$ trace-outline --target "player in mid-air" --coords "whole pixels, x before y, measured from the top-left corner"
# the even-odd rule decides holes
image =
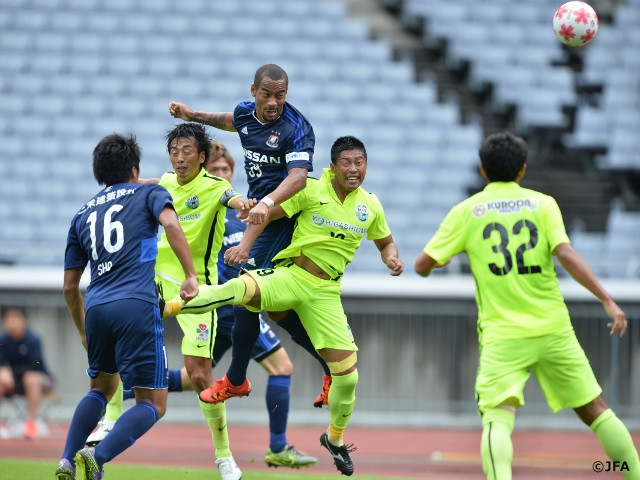
[[[613,461],[625,462],[629,470],[621,470],[627,479],[640,479],[640,462],[629,431],[605,402],[588,360],[577,339],[554,271],[553,254],[570,275],[601,301],[606,312],[613,320],[609,325],[612,334],[624,334],[628,325],[625,314],[602,286],[587,264],[571,245],[556,201],[551,197],[518,185],[526,170],[527,144],[522,138],[505,131],[488,136],[480,147],[481,173],[489,181],[484,190],[453,207],[415,262],[416,273],[428,276],[433,269],[446,265],[454,255],[466,252],[476,284],[480,353],[476,384],[476,397],[482,421],[481,455],[484,472],[489,480],[510,480],[513,454],[511,438],[517,409],[524,405],[523,389],[533,370],[552,412],[571,407],[583,422],[595,433],[605,452]]]
[[[357,359],[357,347],[341,303],[341,281],[345,268],[352,260],[357,249],[365,238],[373,240],[381,254],[381,259],[395,277],[403,272],[403,263],[398,257],[398,251],[386,221],[383,209],[377,197],[361,188],[367,169],[367,154],[364,144],[354,136],[337,138],[331,149],[331,163],[320,179],[309,178],[303,190],[270,211],[268,220],[298,216],[291,244],[274,257],[275,268],[251,270],[239,277],[217,286],[201,286],[199,296],[183,308],[181,299],[177,296],[165,305],[163,316],[190,312],[197,312],[230,304],[246,306],[254,311],[292,309],[298,313],[314,346],[330,368],[332,379],[328,402],[330,417],[329,427],[320,437],[320,444],[329,451],[338,470],[345,475],[352,475],[354,470],[350,454],[354,446],[344,444],[343,433],[354,411],[356,386],[358,382]],[[264,227],[264,223],[249,225],[239,246],[228,249],[224,261],[231,265],[243,264],[248,257],[252,244]],[[200,393],[202,401],[215,403],[220,401],[212,388]]]
[[[169,111],[172,116],[188,121],[200,122],[222,130],[237,132],[243,148],[245,160],[244,164],[249,186],[247,198],[260,200],[248,214],[248,223],[263,223],[267,217],[269,209],[291,197],[305,186],[307,174],[314,168],[312,164],[315,139],[312,127],[305,117],[286,100],[288,89],[288,75],[282,68],[274,64],[266,64],[256,70],[251,90],[255,102],[240,102],[233,112],[211,113],[193,110],[183,103],[170,102]],[[215,384],[216,394],[221,400],[234,396],[246,395],[252,390],[246,374],[252,351],[245,345],[254,345],[259,333],[260,324],[258,313],[239,307],[234,309],[235,323],[233,331],[232,361],[222,381]],[[280,218],[267,226],[255,243],[243,269],[267,268],[272,266],[271,258],[290,243],[295,218]],[[321,407],[326,403],[331,380],[330,372],[324,361],[318,356],[296,313],[292,312],[270,312],[270,317],[289,333],[294,341],[300,345],[319,361],[324,371],[324,380],[321,393],[314,401],[314,406]]]
[[[74,216],[69,230],[65,255],[63,292],[69,311],[88,354],[90,385],[91,389],[77,405],[68,432],[63,454],[55,473],[57,480],[73,480],[77,479],[98,480],[103,479],[103,465],[127,449],[162,417],[166,410],[167,388],[167,367],[162,320],[158,310],[154,271],[158,251],[157,240],[159,225],[163,226],[168,249],[176,259],[182,280],[177,286],[181,299],[188,301],[198,293],[197,276],[187,241],[179,223],[170,194],[162,186],[136,184],[140,171],[140,150],[134,137],[112,134],[102,139],[93,151],[93,170],[97,182],[105,187],[88,201]],[[104,409],[118,387],[121,378],[124,385],[135,390],[136,405],[119,418],[107,439],[95,448],[82,448],[88,436],[96,426]],[[80,288],[80,279],[88,262],[91,270],[91,278],[84,300]]]
[[[252,358],[262,366],[269,375],[266,392],[266,401],[269,418],[270,439],[269,448],[264,458],[266,464],[274,467],[283,466],[297,468],[317,464],[317,458],[303,454],[287,443],[286,429],[289,411],[289,389],[293,367],[287,353],[279,339],[266,322],[261,318],[260,334],[252,353]],[[224,264],[223,257],[227,249],[239,244],[246,226],[244,222],[237,218],[237,211],[227,208],[222,246],[218,255],[218,282],[222,283],[239,275],[239,267]],[[217,324],[214,343],[212,364],[216,365],[231,346],[231,333],[234,321],[233,309],[230,305],[217,309]],[[205,167],[212,175],[232,181],[235,162],[224,145],[214,139],[211,143],[210,157]],[[104,439],[122,413],[122,402],[109,402],[106,413],[97,430],[91,434],[87,440],[88,446],[94,446]],[[169,392],[192,391],[197,389],[186,371],[186,366],[178,370],[169,370]],[[132,397],[133,391],[123,391],[121,386],[114,398],[119,394],[125,399]],[[158,183],[160,179],[146,179],[145,182]]]

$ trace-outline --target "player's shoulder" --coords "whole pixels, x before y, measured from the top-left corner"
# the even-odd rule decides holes
[[[234,116],[238,115],[239,114],[250,114],[252,115],[255,109],[255,102],[253,101],[242,101],[237,104],[234,110]]]
[[[287,121],[297,126],[301,124],[311,128],[311,124],[310,123],[303,113],[298,110],[298,109],[288,102],[285,102],[283,110],[282,118]]]

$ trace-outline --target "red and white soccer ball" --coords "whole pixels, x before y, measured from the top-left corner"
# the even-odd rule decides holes
[[[555,13],[553,21],[553,30],[560,41],[565,44],[571,46],[581,46],[590,42],[595,36],[598,30],[599,23],[597,15],[593,8],[586,3],[579,1],[570,1],[561,6]]]

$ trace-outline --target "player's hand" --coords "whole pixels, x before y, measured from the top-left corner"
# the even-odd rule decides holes
[[[186,121],[191,121],[193,114],[193,110],[191,109],[185,104],[173,101],[171,101],[168,106],[170,114],[175,118],[179,118]]]
[[[199,292],[197,276],[191,276],[186,278],[182,284],[180,292],[180,296],[183,301],[183,306],[189,301],[193,299],[197,296]]]
[[[267,204],[263,202],[258,202],[249,212],[246,221],[252,224],[259,225],[265,222],[268,218],[269,208]]]
[[[614,335],[619,332],[620,337],[623,337],[626,331],[628,324],[625,312],[611,299],[609,299],[602,303],[607,313],[613,320],[613,322],[609,322],[607,326],[610,330],[610,335]]]
[[[239,220],[243,220],[244,221],[248,219],[249,213],[252,208],[257,204],[257,201],[254,197],[253,199],[243,200],[241,207],[236,216]]]
[[[224,256],[224,263],[231,266],[234,266],[248,262],[248,257],[249,251],[242,246],[241,244],[226,250]]]
[[[402,260],[396,257],[392,257],[388,259],[387,260],[387,264],[386,262],[387,267],[391,270],[390,275],[393,276],[398,276],[403,272],[404,266]]]

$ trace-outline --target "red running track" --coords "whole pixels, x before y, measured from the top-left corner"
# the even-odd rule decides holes
[[[357,450],[352,455],[355,468],[354,478],[361,474],[395,477],[434,479],[484,480],[479,454],[480,430],[446,429],[401,429],[349,427],[345,436],[346,443],[355,443]],[[514,480],[554,479],[573,480],[623,478],[619,473],[596,473],[591,469],[594,462],[607,460],[594,434],[587,431],[554,431],[516,430],[513,435],[514,451]],[[215,469],[213,449],[210,434],[204,423],[160,423],[159,423],[113,463],[146,464]],[[229,434],[234,458],[243,470],[268,471],[262,459],[268,443],[268,431],[266,426],[236,425],[231,428]],[[0,440],[0,458],[50,459],[54,466],[62,452],[67,425],[59,425],[50,437],[32,442],[25,440]],[[308,472],[328,474],[326,478],[340,478],[329,455],[319,444],[318,438],[323,431],[323,427],[289,426],[287,435],[290,443],[300,450],[319,458],[319,463]],[[640,433],[634,433],[635,444],[640,446]]]

